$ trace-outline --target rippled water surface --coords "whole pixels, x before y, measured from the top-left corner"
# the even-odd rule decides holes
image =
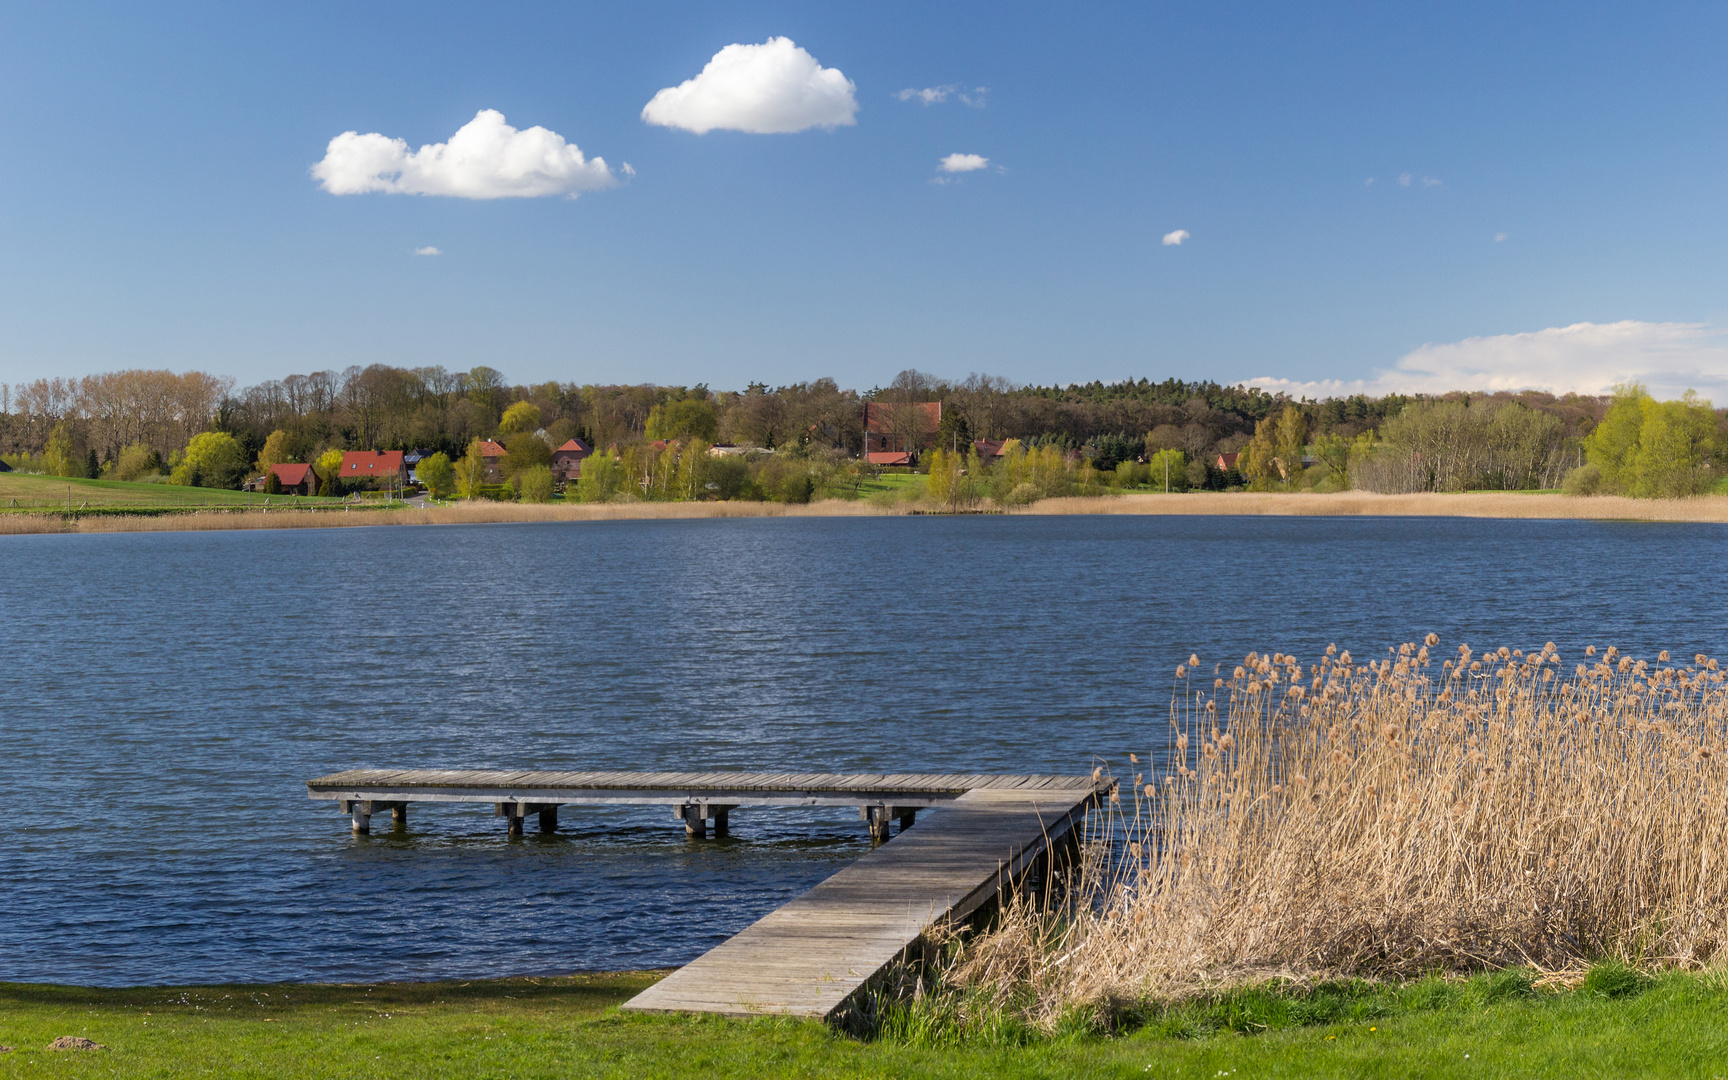
[[[459,977],[669,965],[683,962],[832,872],[868,846],[855,812],[738,811],[729,842],[689,843],[666,810],[565,811],[561,834],[508,841],[487,808],[416,809],[407,835],[354,838],[332,805],[306,799],[304,779],[346,767],[1027,771],[1082,771],[1154,744],[1176,664],[1195,650],[1209,663],[1268,649],[1312,657],[1334,640],[1364,656],[1434,630],[1451,646],[1614,643],[1633,653],[1720,651],[1728,618],[1722,526],[1399,519],[1014,517],[692,521],[0,538],[0,979],[100,983]]]

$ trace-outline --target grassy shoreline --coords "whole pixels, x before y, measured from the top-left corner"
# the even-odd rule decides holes
[[[322,506],[315,509],[274,508],[261,512],[222,504],[177,510],[156,507],[134,515],[119,507],[104,508],[100,514],[12,511],[0,513],[0,535],[18,534],[302,528],[541,522],[786,517],[853,517],[905,515],[915,508],[908,502],[885,506],[866,500],[828,500],[809,504],[739,502],[564,504],[471,503],[425,509]],[[1728,522],[1728,496],[1703,496],[1686,499],[1635,499],[1612,496],[1570,497],[1548,493],[1486,492],[1482,493],[1385,495],[1364,492],[1316,493],[1195,493],[1053,498],[1005,513],[1038,516],[1100,515],[1469,517],[1499,519],[1598,520],[1712,523]]]
[[[1210,1077],[1224,1075],[1399,1076],[1623,1075],[1705,1077],[1722,1074],[1720,1026],[1728,1011],[1728,987],[1720,977],[1692,975],[1598,979],[1573,989],[1539,989],[1524,972],[1397,984],[1266,985],[1191,1000],[1147,1016],[1138,1029],[1113,1035],[1079,1030],[1032,1040],[1014,1034],[954,1039],[924,1028],[862,1041],[808,1021],[633,1015],[616,1007],[659,975],[627,972],[548,978],[342,985],[315,984],[104,989],[0,983],[0,1045],[0,1077],[586,1077],[1003,1077]],[[66,1036],[93,1040],[105,1049],[49,1051],[49,1042]]]

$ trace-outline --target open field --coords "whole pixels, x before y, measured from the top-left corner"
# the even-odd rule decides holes
[[[316,505],[337,505],[339,500],[310,497],[274,496],[208,488],[188,487],[157,483],[130,483],[118,481],[55,477],[35,474],[0,473],[0,511],[37,509],[58,510],[70,507],[162,509],[185,507],[251,508],[261,506],[268,497],[273,507],[291,504]]]
[[[210,498],[199,515],[72,517],[49,513],[0,512],[0,534],[148,531],[661,519],[892,515],[910,512],[915,503],[877,498],[797,504],[746,502],[699,502],[579,504],[460,503],[421,510],[364,508],[326,499],[295,500],[324,508],[318,513],[231,513],[262,497],[233,492],[140,485],[119,485],[174,497]],[[1366,492],[1277,494],[1200,492],[1049,499],[1007,513],[1047,515],[1125,514],[1130,515],[1381,516],[1728,522],[1728,495],[1664,500],[1599,496],[1575,498],[1545,493],[1488,493],[1381,495]],[[67,481],[7,475],[5,480],[46,480],[63,488]],[[896,483],[887,489],[910,490],[912,483]],[[923,477],[894,477],[898,480],[922,482]],[[173,503],[152,507],[158,513]]]
[[[1431,980],[1385,988],[1345,984],[1307,989],[1244,991],[1181,1005],[1146,1017],[1142,1028],[1116,1037],[1080,1032],[1044,1039],[1009,1030],[958,1042],[919,1027],[867,1041],[838,1034],[814,1022],[668,1017],[621,1013],[615,1006],[656,978],[646,974],[414,984],[241,986],[110,990],[0,984],[0,1043],[15,1049],[0,1055],[0,1077],[357,1077],[448,1078],[658,1077],[771,1078],[978,1077],[1209,1077],[1222,1076],[1409,1077],[1598,1076],[1711,1077],[1726,1073],[1723,1022],[1728,1016],[1728,992],[1718,978],[1672,975],[1652,983],[1609,979],[1576,991],[1533,991],[1526,976],[1513,973],[1462,982]],[[89,1039],[105,1049],[47,1051],[48,1043],[66,1036]]]

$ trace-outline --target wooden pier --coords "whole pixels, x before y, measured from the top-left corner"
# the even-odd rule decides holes
[[[960,774],[861,774],[554,772],[352,770],[308,781],[309,797],[335,801],[350,815],[355,832],[369,831],[371,815],[389,809],[400,826],[411,802],[491,803],[513,836],[521,833],[524,817],[537,814],[542,830],[556,829],[559,805],[667,804],[692,838],[726,834],[733,809],[795,806],[857,806],[876,844],[870,853],[630,1000],[624,1007],[636,1010],[788,1015],[832,1019],[841,1014],[882,970],[919,947],[932,928],[961,922],[1025,876],[1040,876],[1050,854],[1073,840],[1085,813],[1113,784],[1093,776],[1011,776]],[[931,811],[910,830],[920,810]],[[888,842],[893,821],[900,831]]]

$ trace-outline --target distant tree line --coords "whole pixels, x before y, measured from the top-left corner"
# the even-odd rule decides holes
[[[380,365],[293,375],[243,388],[206,373],[134,370],[0,387],[0,452],[16,465],[61,474],[235,485],[250,471],[275,462],[319,462],[346,449],[418,449],[441,454],[456,469],[479,439],[498,438],[509,450],[511,475],[547,465],[548,448],[575,436],[596,449],[630,450],[635,484],[660,484],[664,441],[729,444],[772,451],[784,458],[831,463],[861,454],[867,401],[912,444],[932,443],[960,461],[974,440],[1014,440],[1029,457],[1049,448],[1114,483],[1193,488],[1436,490],[1551,488],[1587,464],[1570,488],[1635,493],[1704,490],[1721,466],[1722,416],[1703,402],[1657,403],[1635,387],[1616,398],[1530,393],[1361,396],[1299,401],[1250,387],[1174,380],[1021,387],[989,374],[951,381],[910,369],[870,391],[843,389],[831,377],[781,386],[752,383],[737,391],[681,386],[545,383],[515,386],[496,369],[404,368]],[[928,402],[941,402],[940,424],[928,431]],[[1613,409],[1612,435],[1597,433]],[[769,477],[769,489],[798,486]]]

